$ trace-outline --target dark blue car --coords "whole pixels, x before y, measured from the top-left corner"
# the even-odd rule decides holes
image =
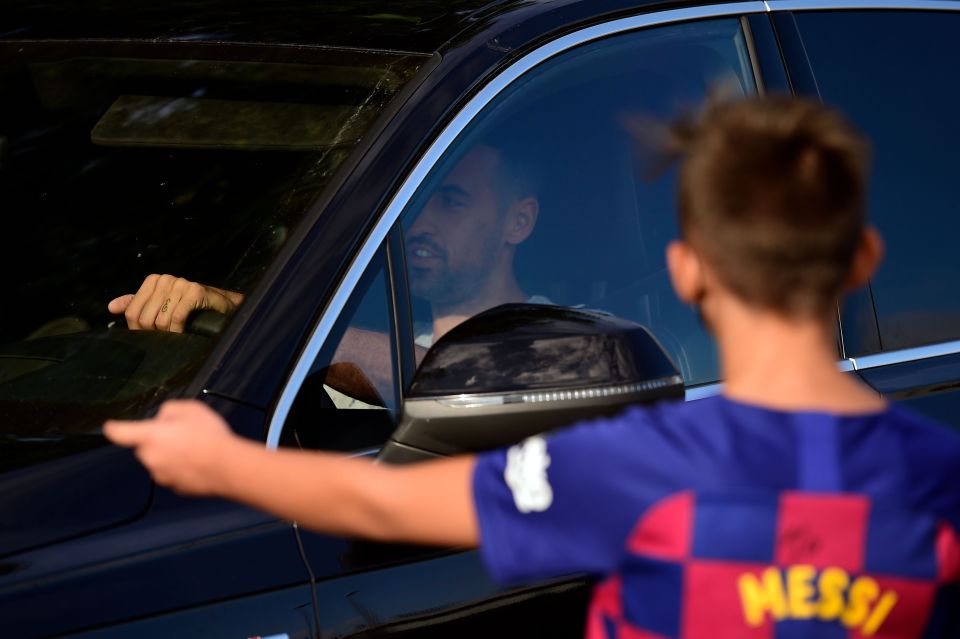
[[[230,502],[182,498],[155,485],[130,453],[108,445],[99,430],[105,418],[146,416],[168,397],[200,397],[225,416],[236,431],[267,446],[311,447],[404,462],[515,441],[529,431],[677,391],[692,400],[718,392],[721,381],[714,344],[694,313],[673,298],[665,272],[663,246],[676,234],[671,173],[636,133],[694,108],[714,89],[737,95],[778,92],[812,95],[845,111],[875,145],[869,214],[886,238],[888,259],[870,286],[837,306],[837,361],[845,370],[949,424],[960,425],[960,304],[955,239],[960,232],[960,198],[955,157],[959,144],[960,1],[782,0],[734,2],[641,2],[634,0],[272,2],[200,0],[193,2],[3,2],[0,11],[0,282],[0,630],[12,637],[146,637],[581,636],[590,576],[505,588],[494,586],[475,552],[377,544],[315,534]],[[515,242],[512,269],[528,307],[468,320],[482,305],[462,313],[473,344],[484,343],[485,376],[455,376],[466,329],[439,341],[437,291],[424,277],[433,266],[461,261],[481,278],[490,227],[467,215],[476,202],[463,171],[478,148],[496,149],[516,166],[480,181],[494,191],[521,174],[537,206],[529,232]],[[566,391],[531,380],[543,363],[515,344],[539,313],[553,314],[586,336],[643,325],[670,358],[649,346],[641,382],[611,381],[591,367],[567,368]],[[126,319],[107,310],[109,300],[137,291],[149,274],[165,274],[236,293],[243,299],[229,314],[198,310],[182,332],[128,329]],[[346,343],[359,333],[378,343],[356,357]],[[674,365],[684,384],[670,388]],[[539,401],[547,408],[509,413]]]

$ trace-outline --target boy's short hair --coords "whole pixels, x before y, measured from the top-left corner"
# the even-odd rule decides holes
[[[813,101],[783,97],[753,97],[732,102],[710,101],[699,115],[677,122],[671,129],[671,150],[682,158],[679,175],[678,209],[681,233],[704,258],[728,288],[746,302],[793,316],[821,314],[829,309],[841,291],[865,225],[865,191],[869,161],[868,143],[840,114]]]

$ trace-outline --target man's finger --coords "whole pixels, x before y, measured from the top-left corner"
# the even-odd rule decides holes
[[[142,443],[147,434],[146,429],[142,422],[115,420],[110,420],[104,423],[103,431],[106,438],[116,445],[133,448]]]
[[[168,400],[163,403],[157,413],[156,419],[161,421],[178,418],[184,416],[192,416],[196,415],[198,411],[202,412],[208,408],[206,404],[196,399],[178,399],[176,400]]]
[[[182,326],[179,331],[174,324],[178,313],[178,307],[183,304],[180,294],[174,287],[168,293],[156,317],[156,329],[163,331],[183,332]]]
[[[171,303],[170,292],[175,278],[169,275],[159,275],[156,281],[156,284],[150,296],[146,301],[140,313],[139,323],[141,328],[145,330],[150,330],[161,329],[159,322],[163,315],[169,312]]]
[[[139,290],[135,295],[133,300],[129,303],[124,313],[129,329],[134,330],[141,329],[140,318],[143,307],[153,294],[157,286],[158,275],[153,274],[146,277]]]
[[[134,294],[126,294],[111,300],[108,304],[108,311],[112,314],[123,314],[127,308],[135,297]]]
[[[206,289],[201,285],[182,278],[177,278],[171,293],[178,295],[178,301],[169,312],[169,331],[177,333],[184,333],[186,322],[193,311],[203,307]]]

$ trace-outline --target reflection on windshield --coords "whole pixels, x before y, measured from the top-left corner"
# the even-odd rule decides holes
[[[107,312],[106,302],[123,293],[135,292],[147,273],[170,273],[234,291],[249,291],[318,194],[388,100],[414,73],[421,58],[371,52],[312,52],[309,61],[260,62],[239,60],[235,47],[229,61],[209,59],[210,46],[184,60],[177,45],[19,43],[0,46],[0,188],[6,227],[0,259],[9,286],[0,323],[0,473],[103,442],[96,434],[105,416],[135,415],[187,382],[210,350],[220,322],[207,318],[183,335],[127,330]],[[249,60],[277,59],[277,52],[249,51]]]

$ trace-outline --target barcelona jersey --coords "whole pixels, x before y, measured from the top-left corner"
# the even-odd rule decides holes
[[[715,396],[706,400],[634,408],[615,418],[584,423],[479,457],[472,481],[484,561],[494,578],[506,583],[579,573],[599,576],[585,629],[589,638],[657,639],[839,637],[855,639],[960,636],[960,436],[895,404],[878,413],[857,415],[775,411]]]

